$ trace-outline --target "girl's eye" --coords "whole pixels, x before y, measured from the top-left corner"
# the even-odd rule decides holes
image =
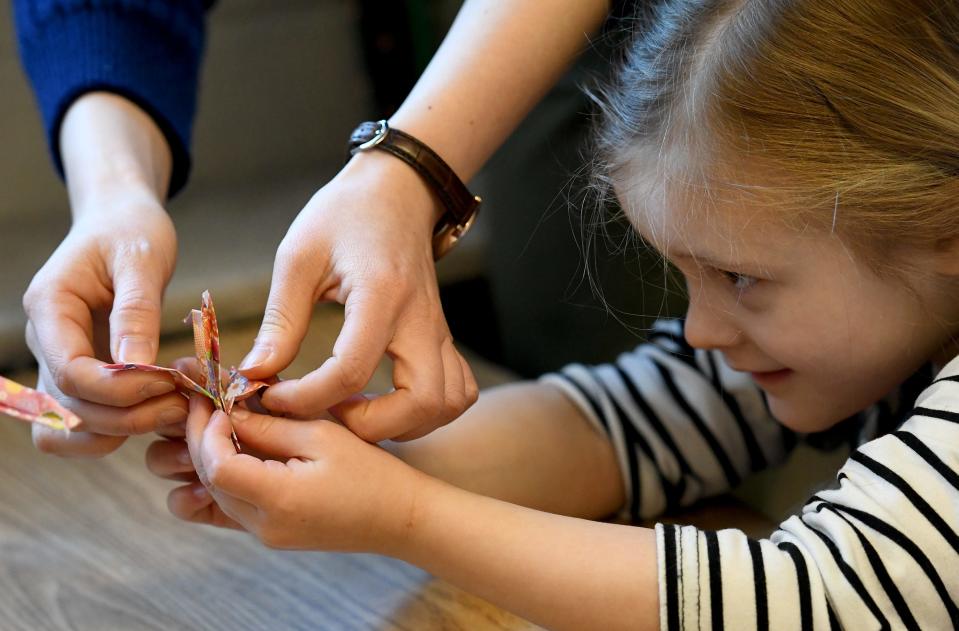
[[[751,287],[757,283],[759,279],[758,278],[739,273],[725,270],[716,270],[738,290],[742,291]]]

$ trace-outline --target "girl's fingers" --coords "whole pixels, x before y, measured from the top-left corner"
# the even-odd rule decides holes
[[[213,410],[212,402],[201,395],[192,393],[189,402],[189,410],[186,428],[186,440],[194,469],[198,474],[200,480],[207,484],[208,477],[205,472],[200,454],[200,449],[204,429],[208,423]]]
[[[246,453],[237,453],[232,440],[233,426],[229,416],[222,412],[213,412],[211,404],[201,396],[195,394],[190,400],[190,413],[187,423],[187,441],[194,466],[200,479],[228,513],[232,510],[224,501],[227,496],[257,505],[261,505],[272,497],[283,481],[276,480],[273,466],[268,468],[264,462]],[[274,421],[283,420],[270,417],[262,417]]]
[[[241,523],[225,513],[202,484],[197,481],[190,484],[175,488],[168,494],[167,503],[170,512],[179,519],[190,522],[206,524],[226,528],[246,530]]]
[[[278,459],[300,458],[311,459],[320,440],[320,424],[325,421],[300,421],[259,414],[240,408],[234,408],[231,416],[232,424],[242,445],[251,449],[250,453],[262,454],[269,458]]]
[[[186,442],[182,440],[162,440],[153,442],[148,448],[145,456],[147,469],[156,476],[167,479],[191,482],[198,479]]]

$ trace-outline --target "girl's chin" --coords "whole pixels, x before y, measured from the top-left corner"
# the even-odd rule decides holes
[[[800,402],[767,394],[767,400],[769,408],[774,418],[782,425],[798,433],[812,433],[822,431],[832,427],[845,419],[849,415],[824,415],[822,402],[813,400],[807,400]]]

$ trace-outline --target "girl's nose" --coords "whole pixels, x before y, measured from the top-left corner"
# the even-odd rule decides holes
[[[689,295],[689,305],[687,311],[684,330],[686,340],[692,347],[707,350],[715,349],[722,350],[738,343],[740,335],[740,330],[733,322],[728,311],[719,304],[712,304],[708,297],[703,290],[690,288]]]

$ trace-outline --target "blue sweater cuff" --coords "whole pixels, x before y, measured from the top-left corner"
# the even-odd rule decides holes
[[[64,116],[73,101],[86,92],[103,90],[118,94],[134,102],[153,118],[168,142],[173,160],[169,193],[171,197],[185,185],[190,169],[190,141],[196,106],[199,67],[204,41],[204,2],[197,0],[159,2],[148,0],[124,0],[120,2],[63,0],[15,0],[17,27],[22,61],[33,86],[46,130],[50,152],[57,171],[63,176],[59,145],[59,129]]]

